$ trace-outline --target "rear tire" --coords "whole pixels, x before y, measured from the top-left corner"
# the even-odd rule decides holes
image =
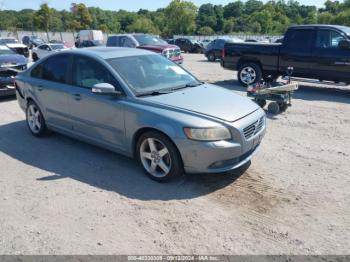
[[[241,85],[246,86],[253,85],[260,81],[262,78],[262,70],[259,64],[255,63],[245,63],[241,65],[238,72],[238,79]]]
[[[267,103],[265,99],[256,99],[256,103],[262,108],[264,108],[266,104]]]
[[[158,182],[164,182],[183,174],[183,165],[182,160],[177,149],[170,139],[161,133],[156,131],[150,131],[141,135],[137,142],[136,153],[139,160],[146,174],[152,179]]]

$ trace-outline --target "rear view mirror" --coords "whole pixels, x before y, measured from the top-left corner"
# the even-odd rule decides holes
[[[95,84],[92,89],[92,93],[102,95],[120,95],[123,94],[119,91],[116,91],[114,86],[108,83],[97,83],[99,84]]]
[[[339,40],[338,47],[341,49],[350,49],[350,41],[348,40],[341,40],[340,42]]]

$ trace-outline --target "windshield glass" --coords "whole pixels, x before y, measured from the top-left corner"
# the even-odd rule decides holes
[[[56,45],[51,45],[51,48],[54,50],[64,49],[64,45],[60,44],[54,44]]]
[[[339,30],[340,28],[346,35],[350,36],[350,27],[344,26],[339,26]]]
[[[17,39],[9,38],[2,38],[4,39],[0,39],[0,43],[3,44],[14,43],[18,43],[18,40]]]
[[[11,51],[13,50],[7,49],[0,49],[0,55],[8,55],[15,54],[15,52]]]
[[[132,56],[108,59],[109,64],[113,67],[128,85],[133,92],[137,95],[145,93],[163,91],[170,91],[175,88],[185,87],[188,85],[197,85],[201,83],[197,79],[182,68],[164,57],[159,55],[142,55],[138,56]]]
[[[144,45],[159,44],[168,44],[165,41],[157,37],[149,35],[134,35],[135,39],[139,42],[140,45]]]

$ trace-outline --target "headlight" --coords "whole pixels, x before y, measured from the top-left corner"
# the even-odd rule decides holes
[[[211,141],[226,140],[231,139],[231,134],[229,130],[226,127],[222,126],[223,127],[203,128],[184,128],[184,131],[186,135],[189,139],[195,140],[206,141]]]

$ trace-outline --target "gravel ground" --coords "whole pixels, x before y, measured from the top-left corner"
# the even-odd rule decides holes
[[[288,111],[277,116],[268,115],[268,129],[260,152],[245,169],[227,174],[188,175],[166,184],[159,184],[147,178],[135,161],[96,147],[55,134],[43,139],[31,136],[24,121],[24,114],[19,108],[15,100],[5,99],[0,100],[1,113],[0,118],[0,254],[187,254],[191,253],[212,254],[348,254],[350,249],[350,97],[348,93],[325,89],[320,85],[317,89],[309,85],[296,92],[293,105]],[[244,95],[244,89],[239,86],[232,71],[223,70],[218,63],[205,62],[203,55],[185,55],[185,66],[202,80],[218,84]]]

